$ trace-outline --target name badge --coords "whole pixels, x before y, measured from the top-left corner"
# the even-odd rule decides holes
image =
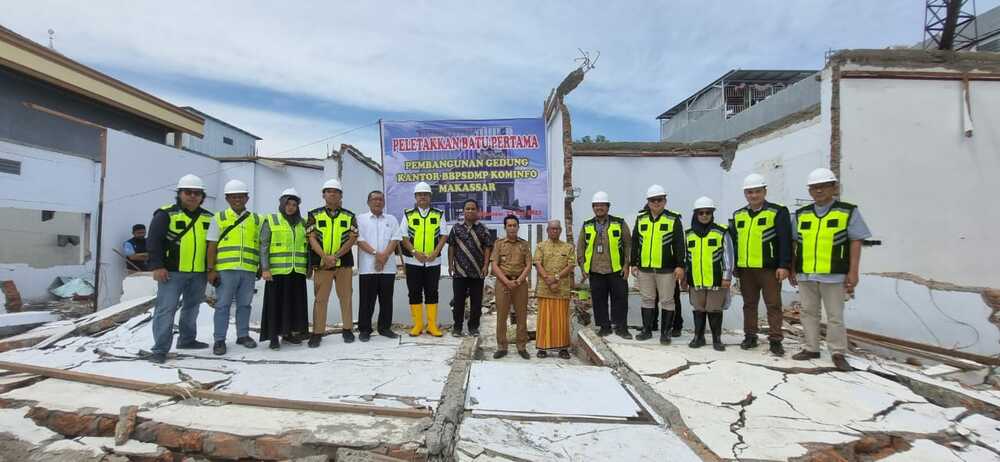
[[[603,254],[604,252],[604,245],[602,244],[597,244],[596,247],[596,252],[600,254]]]

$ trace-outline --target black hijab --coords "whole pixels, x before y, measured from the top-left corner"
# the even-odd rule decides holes
[[[694,210],[691,221],[691,229],[700,237],[704,237],[708,232],[714,222],[714,210],[713,208],[712,219],[706,224],[702,224],[698,219],[697,210]]]
[[[284,195],[279,198],[279,213],[286,218],[290,225],[295,226],[298,222],[302,220],[301,213],[301,202],[298,197],[289,195]],[[296,214],[290,215],[285,213],[285,206],[289,200],[295,200],[299,206],[298,210]]]

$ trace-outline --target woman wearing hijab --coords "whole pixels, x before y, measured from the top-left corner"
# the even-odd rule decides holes
[[[308,332],[307,295],[306,287],[307,245],[304,222],[299,211],[300,197],[293,187],[282,192],[279,202],[278,213],[271,214],[263,221],[260,232],[260,247],[262,278],[266,281],[261,326],[260,341],[269,340],[271,349],[276,350],[280,348],[279,336],[289,343],[301,344],[300,336]]]
[[[726,227],[714,222],[715,203],[709,198],[703,196],[696,200],[693,207],[694,211],[690,227],[685,234],[687,245],[686,277],[681,284],[688,289],[690,300],[694,310],[695,335],[688,347],[697,348],[706,345],[705,335],[706,319],[711,329],[713,348],[718,351],[726,350],[721,338],[723,311],[728,305],[733,266],[733,248],[731,239]]]

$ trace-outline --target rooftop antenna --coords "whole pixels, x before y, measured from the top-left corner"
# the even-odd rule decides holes
[[[975,20],[976,16],[975,0],[927,0],[925,10],[924,38],[923,49],[956,50],[963,50],[972,48],[979,41],[977,24]]]
[[[54,29],[49,28],[47,32],[48,32],[49,40],[49,48],[53,50],[54,50],[54,39],[55,33]]]

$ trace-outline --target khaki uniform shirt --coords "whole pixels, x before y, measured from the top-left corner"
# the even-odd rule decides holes
[[[591,265],[590,272],[597,274],[609,274],[613,272],[612,269],[608,241],[607,230],[610,220],[606,219],[604,223],[603,233],[599,224],[598,231],[595,236],[594,249]],[[622,225],[622,235],[619,239],[623,246],[621,252],[625,266],[630,262],[631,240],[631,232],[627,224],[623,220]],[[577,241],[577,249],[578,265],[582,267],[585,259],[586,249],[585,241],[582,230]],[[604,253],[596,252],[599,247],[603,246]]]
[[[520,275],[524,268],[531,265],[531,253],[529,243],[525,240],[518,237],[517,241],[512,242],[505,238],[499,239],[494,243],[494,251],[491,257],[492,262],[496,263],[503,273],[510,278],[514,278]]]
[[[540,263],[546,273],[553,276],[576,264],[576,257],[575,248],[567,242],[546,240],[537,245],[534,257],[534,263]],[[539,276],[536,286],[536,296],[540,297],[566,299],[570,298],[571,285],[574,276],[572,272],[562,277],[558,283],[558,287],[554,290]]]

